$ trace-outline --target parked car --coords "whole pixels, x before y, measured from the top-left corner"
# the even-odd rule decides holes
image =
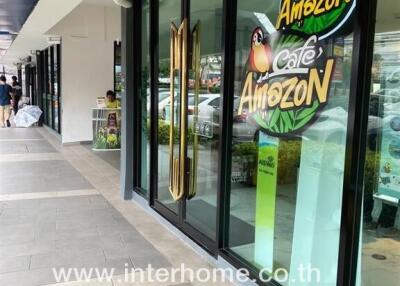
[[[170,91],[166,89],[160,89],[158,95],[158,101],[159,99],[158,108],[159,118],[164,120],[163,113],[165,105],[169,103],[169,101]],[[147,96],[147,111],[150,115],[150,107],[151,105],[149,96]],[[148,93],[149,95],[149,91],[148,89]]]
[[[399,84],[400,82],[400,69],[397,69],[391,73],[387,79],[388,82],[392,84]]]
[[[258,139],[258,135],[259,129],[255,123],[250,119],[250,115],[247,109],[243,109],[241,114],[239,116],[238,112],[240,101],[240,97],[235,96],[234,102],[232,136],[233,143],[251,142]],[[213,124],[214,134],[219,134],[220,130],[219,126],[220,122],[220,105],[214,107],[215,109],[213,113]]]
[[[220,94],[200,94],[199,96],[198,109],[198,120],[211,122],[213,118],[213,113],[215,109],[215,106],[219,106],[220,102]],[[195,109],[194,100],[194,96],[190,96],[188,100],[188,125],[191,126],[193,125],[194,107]]]
[[[214,110],[213,106],[218,100],[219,105],[219,100],[220,94],[200,94],[198,100],[198,119],[205,121],[212,121],[212,114]],[[188,98],[188,125],[191,126],[193,125],[194,107],[195,109],[194,100],[195,102],[194,93],[189,93]],[[166,103],[163,108],[160,118],[167,119],[169,118],[170,101],[168,97],[166,100]],[[175,97],[175,106],[177,106],[178,97]],[[162,104],[159,104],[159,108],[160,106]]]

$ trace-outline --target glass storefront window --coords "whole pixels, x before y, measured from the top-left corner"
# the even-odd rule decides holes
[[[53,83],[54,81],[52,71],[53,67],[52,66],[52,61],[53,63],[52,56],[53,54],[52,47],[49,47],[46,54],[47,58],[46,73],[47,71],[47,110],[48,114],[47,117],[48,121],[47,123],[49,127],[53,128],[53,96],[52,98],[53,92]]]
[[[375,29],[375,34],[369,116],[368,135],[366,142],[367,148],[365,166],[363,221],[361,236],[361,249],[359,265],[359,274],[358,285],[366,286],[385,285],[390,286],[398,285],[400,280],[400,173],[400,22],[391,16],[396,12],[400,13],[400,3],[396,1],[385,1],[379,0],[377,7],[377,19]]]
[[[267,269],[266,274],[271,274],[279,268],[285,268],[289,274],[283,285],[336,285],[337,274],[346,140],[353,38],[350,29],[334,30],[345,22],[339,23],[340,14],[350,16],[354,8],[354,1],[344,1],[321,16],[300,19],[293,22],[293,14],[285,12],[294,1],[250,1],[238,0],[235,65],[235,88],[233,113],[232,166],[231,181],[229,246],[232,251],[253,265],[255,269]],[[301,267],[310,269],[313,274],[308,284],[301,283]]]
[[[59,49],[57,45],[53,47],[53,99],[54,119],[54,128],[57,132],[61,131],[59,129],[60,112],[59,91],[59,85],[58,87],[59,80],[58,76],[59,62],[60,58],[59,57]]]
[[[186,203],[186,216],[185,221],[210,238],[215,240],[216,228],[217,205],[219,145],[220,140],[219,129],[219,119],[221,99],[221,79],[222,57],[221,53],[222,47],[221,42],[222,26],[221,28],[223,0],[208,0],[206,5],[200,1],[192,1],[190,7],[190,16],[191,26],[190,31],[198,31],[199,38],[197,43],[200,54],[197,60],[199,64],[197,79],[196,78],[196,70],[193,65],[190,71],[189,77],[188,116],[189,131],[188,156],[193,163],[193,172],[195,176],[191,194]],[[193,47],[197,44],[193,38]]]
[[[181,97],[179,90],[179,72],[175,72],[173,82],[171,82],[170,75],[170,50],[171,22],[179,26],[181,16],[180,14],[181,0],[163,1],[159,0],[159,16],[158,53],[159,57],[158,68],[158,101],[155,106],[158,112],[158,186],[157,199],[177,215],[179,211],[179,203],[173,199],[169,190],[170,176],[170,157],[171,151],[169,146],[170,138],[170,90],[171,84],[175,85],[175,99],[178,104],[174,104],[174,130],[173,139],[174,143],[173,154],[179,154],[179,129],[180,123],[179,112],[180,108],[179,104]]]
[[[142,127],[141,142],[142,140],[141,153],[141,189],[146,192],[150,189],[150,184],[150,111],[151,101],[149,84],[150,80],[150,73],[149,68],[150,64],[149,51],[149,37],[150,33],[149,20],[150,19],[149,12],[149,0],[142,0],[142,13],[141,17],[142,23],[141,40],[142,48],[141,65],[142,73],[140,91],[141,98],[140,98],[142,121],[141,125]]]
[[[40,55],[41,65],[41,70],[39,71],[41,74],[42,81],[41,82],[43,90],[42,91],[42,95],[41,103],[43,111],[43,116],[44,124],[48,124],[48,116],[47,107],[48,109],[47,102],[47,75],[48,77],[47,68],[47,59],[48,61],[47,54],[47,50],[43,50],[45,51],[41,51],[41,57]]]

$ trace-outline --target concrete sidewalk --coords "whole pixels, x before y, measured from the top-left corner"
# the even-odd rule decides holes
[[[133,202],[126,202],[120,198],[119,171],[103,160],[92,154],[90,150],[80,145],[62,147],[59,140],[42,128],[18,129],[0,129],[0,285],[31,286],[48,285],[57,283],[52,268],[85,268],[114,269],[115,273],[112,282],[74,282],[61,285],[200,285],[196,282],[182,284],[166,283],[126,282],[124,276],[126,269],[137,268],[145,269],[150,264],[155,268],[179,268],[182,262],[192,269],[212,269],[211,265],[193,251]],[[214,284],[210,282],[202,285],[225,285],[222,281]]]

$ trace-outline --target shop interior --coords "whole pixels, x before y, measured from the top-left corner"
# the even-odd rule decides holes
[[[400,275],[398,271],[400,264],[400,160],[400,43],[400,6],[397,0],[383,1],[378,0],[373,59],[368,133],[365,169],[364,197],[361,266],[361,286],[371,286],[380,284],[395,285],[400,279]]]

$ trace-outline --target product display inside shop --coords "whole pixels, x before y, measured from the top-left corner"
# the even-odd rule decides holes
[[[99,97],[97,100],[97,108],[92,108],[93,124],[93,150],[99,151],[102,150],[119,150],[121,147],[121,114],[120,99],[118,99],[113,91],[110,90],[106,92],[107,98],[103,97]]]
[[[99,151],[100,150],[119,150],[121,147],[121,108],[92,108],[93,116],[93,150]]]

